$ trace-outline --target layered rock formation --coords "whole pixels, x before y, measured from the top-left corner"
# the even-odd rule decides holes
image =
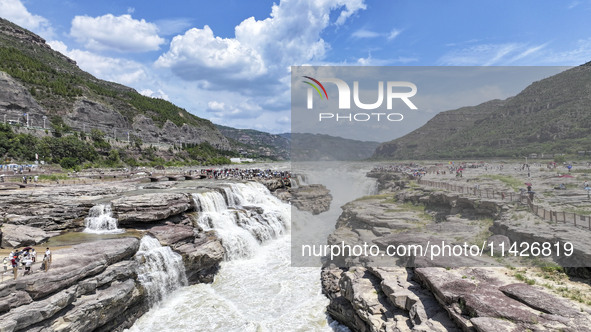
[[[540,258],[534,259],[535,264],[555,269],[556,263],[566,266],[576,266],[575,272],[586,271],[590,261],[588,241],[583,240],[588,234],[573,226],[542,223],[533,216],[524,217],[513,204],[498,200],[477,199],[440,190],[423,188],[407,180],[405,175],[384,171],[370,174],[379,179],[380,195],[365,197],[344,205],[334,232],[328,238],[328,244],[363,245],[377,245],[383,254],[388,246],[413,245],[431,243],[478,243],[480,247],[485,240],[497,249],[494,258],[487,254],[477,257],[428,257],[429,252],[391,257],[384,255],[369,256],[342,255],[328,262],[322,272],[323,291],[330,300],[327,313],[355,331],[533,331],[588,330],[591,322],[591,308],[584,302],[562,297],[563,293],[555,290],[564,286],[564,281],[542,287],[533,285],[536,281],[522,275],[526,268],[517,273],[503,265],[530,263],[501,256],[501,242],[507,247],[514,243],[555,242],[572,242],[576,248],[570,256],[552,254],[554,262],[549,264]]]
[[[91,207],[98,205],[109,205],[112,216],[118,218],[119,227],[130,226],[138,228],[120,238],[83,243],[64,248],[53,248],[53,261],[48,272],[41,271],[41,253],[30,275],[23,276],[23,270],[19,270],[17,279],[0,283],[0,331],[119,331],[130,326],[162,296],[154,299],[152,287],[168,275],[182,275],[184,281],[177,285],[211,282],[227,254],[222,239],[215,229],[204,230],[198,220],[205,211],[204,207],[195,203],[192,194],[221,194],[227,206],[244,213],[250,224],[244,227],[254,228],[254,223],[267,224],[265,207],[252,205],[236,206],[236,193],[227,190],[254,190],[246,183],[234,186],[220,182],[170,182],[162,185],[126,181],[85,185],[56,186],[22,190],[5,190],[0,196],[0,211],[2,218],[3,244],[7,247],[19,247],[41,243],[63,231],[81,230]],[[179,271],[170,271],[171,264],[153,275],[144,273],[168,258],[158,256],[167,251],[178,257]],[[149,246],[143,249],[145,237],[171,249],[156,250],[156,262],[149,262]],[[270,195],[258,183],[256,193]],[[269,187],[277,189],[278,184],[268,183]],[[261,235],[258,240],[262,242],[267,238]],[[174,279],[164,285],[175,284]],[[244,195],[251,195],[256,191],[250,191]]]
[[[310,184],[312,185],[298,186],[299,187],[275,191],[275,195],[282,200],[289,202],[295,207],[300,210],[310,212],[315,215],[328,211],[330,209],[330,205],[332,201],[332,197],[329,190],[325,186],[318,184]]]
[[[135,263],[132,259],[139,247],[139,240],[135,238],[120,239],[81,244],[55,253],[49,271],[45,272],[34,268],[32,274],[2,283],[0,288],[0,327],[1,331],[53,331],[60,330],[75,331],[112,330],[121,326],[126,322],[132,321],[148,309],[144,289],[137,280]]]

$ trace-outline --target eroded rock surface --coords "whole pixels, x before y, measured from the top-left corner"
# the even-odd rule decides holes
[[[150,193],[139,195],[122,197],[112,201],[113,210],[117,217],[121,225],[143,222],[142,223],[159,221],[186,211],[192,207],[193,202],[189,194],[179,193]]]
[[[291,188],[283,190],[276,190],[275,195],[282,200],[290,202],[297,209],[310,212],[315,215],[329,210],[332,199],[330,192],[325,186],[318,184],[312,184],[310,185],[300,186],[296,188]]]
[[[327,312],[338,321],[357,331],[527,331],[591,331],[591,311],[586,304],[559,296],[559,292],[521,282],[507,269],[499,266],[499,256],[445,257],[429,258],[424,255],[413,254],[394,257],[378,255],[374,257],[342,255],[328,262],[322,273],[323,291],[330,300]],[[589,265],[589,242],[581,239],[589,234],[571,225],[544,223],[518,219],[510,213],[515,203],[472,197],[437,189],[420,187],[388,172],[374,172],[381,190],[380,195],[365,197],[346,204],[333,232],[328,238],[328,243],[334,245],[377,245],[383,254],[388,246],[437,244],[444,240],[449,244],[476,243],[490,242],[496,253],[506,250],[515,242],[539,242],[572,241],[577,244],[572,256],[554,260],[559,263]]]
[[[2,247],[8,247],[15,248],[36,245],[46,241],[51,235],[41,229],[33,227],[21,225],[7,224],[3,224],[1,229],[2,231]]]

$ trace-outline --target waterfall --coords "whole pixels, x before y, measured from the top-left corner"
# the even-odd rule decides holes
[[[173,251],[169,246],[162,247],[158,240],[150,236],[145,236],[141,239],[139,249],[135,256],[136,261],[139,263],[138,274],[138,279],[142,285],[146,288],[149,300],[152,304],[158,302],[168,294],[180,287],[188,284],[185,272],[185,268],[181,256]]]
[[[307,185],[307,179],[306,175],[296,174],[295,173],[293,178],[292,176],[289,180],[292,188],[297,188],[301,186]]]
[[[101,234],[121,233],[125,231],[118,228],[117,219],[113,218],[110,204],[100,204],[93,207],[89,211],[88,217],[84,219],[86,228],[85,228],[84,232],[88,233]]]
[[[258,183],[249,182],[247,183],[232,183],[223,187],[223,192],[213,191],[193,194],[193,198],[200,213],[197,223],[205,230],[215,230],[221,239],[226,252],[226,260],[244,257],[252,257],[262,242],[275,238],[284,233],[289,226],[290,214],[289,206],[270,194],[267,188]]]

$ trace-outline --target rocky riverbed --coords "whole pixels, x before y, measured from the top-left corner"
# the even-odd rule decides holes
[[[452,244],[483,245],[484,241],[492,242],[498,254],[472,257],[437,257],[433,259],[420,255],[387,256],[339,255],[326,262],[322,272],[323,291],[331,301],[327,309],[333,318],[357,331],[591,331],[591,312],[588,280],[578,278],[577,271],[588,271],[591,249],[585,239],[591,233],[574,225],[560,224],[545,221],[528,211],[527,205],[502,199],[475,197],[448,190],[419,185],[405,174],[392,171],[376,171],[369,175],[378,178],[379,195],[364,197],[345,205],[334,232],[328,237],[328,243],[334,245],[376,245],[382,254],[390,246],[408,245],[446,242]],[[554,252],[548,259],[500,256],[501,242],[508,248],[514,243],[531,245],[535,242],[571,242],[574,246],[573,254],[569,258]],[[569,278],[558,265],[576,268]]]
[[[279,220],[275,213],[256,203],[260,195],[271,195],[267,189],[283,191],[297,198],[299,190],[318,198],[323,197],[330,202],[328,191],[321,188],[287,190],[285,180],[262,180],[262,185],[240,181],[223,181],[198,180],[193,181],[149,183],[134,181],[115,181],[90,185],[53,186],[0,191],[0,218],[2,218],[3,246],[9,248],[36,247],[40,261],[46,241],[59,244],[62,237],[69,238],[64,247],[52,247],[53,260],[47,272],[41,270],[40,262],[33,264],[33,273],[23,277],[23,270],[19,270],[17,279],[13,280],[11,271],[2,277],[7,281],[0,283],[0,331],[119,331],[128,327],[154,304],[154,292],[168,292],[184,284],[211,283],[221,263],[228,255],[223,238],[216,230],[205,227],[203,215],[212,211],[205,198],[219,197],[224,203],[211,203],[226,205],[231,209],[228,215],[236,214],[247,229],[252,230],[255,241],[263,242],[275,232],[281,232],[277,223],[288,223],[290,220]],[[109,218],[116,218],[120,228],[134,231],[115,235],[86,235],[80,232],[85,228],[90,208],[99,205],[109,205]],[[323,211],[325,203],[304,205],[312,211]],[[172,280],[167,279],[178,260],[181,267]],[[163,265],[164,272],[150,271],[153,265]],[[145,238],[156,238],[158,244],[143,244]],[[164,291],[153,291],[156,283],[162,283]],[[90,236],[101,240],[88,242]]]

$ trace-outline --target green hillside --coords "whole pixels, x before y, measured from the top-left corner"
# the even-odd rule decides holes
[[[430,159],[476,157],[522,157],[533,153],[540,154],[576,154],[580,151],[591,151],[591,63],[587,63],[534,83],[515,96],[503,101],[492,101],[475,106],[440,113],[422,127],[401,138],[379,145],[373,157],[381,159]]]
[[[115,83],[100,80],[85,72],[76,66],[75,62],[50,48],[42,38],[6,20],[0,18],[0,69],[24,84],[39,103],[51,114],[62,115],[71,108],[76,97],[84,96],[90,99],[99,101],[115,109],[130,121],[136,114],[145,114],[161,127],[168,120],[179,126],[185,124],[215,128],[210,121],[198,117],[167,101],[144,96],[132,89]]]

